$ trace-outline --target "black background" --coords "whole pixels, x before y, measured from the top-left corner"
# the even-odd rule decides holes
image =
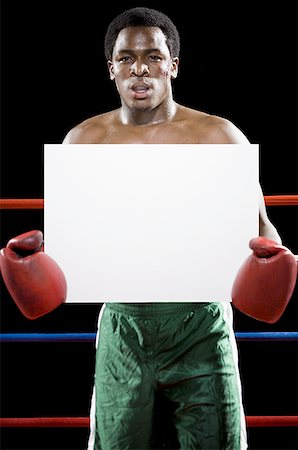
[[[233,1],[180,2],[177,6],[167,2],[122,2],[118,4],[97,1],[53,0],[1,0],[1,198],[43,198],[43,143],[60,143],[69,129],[87,117],[119,107],[119,101],[113,84],[109,79],[103,52],[103,40],[107,25],[120,11],[132,6],[146,6],[158,8],[170,16],[179,29],[181,37],[180,74],[174,85],[174,96],[178,103],[228,118],[246,134],[252,143],[260,143],[260,181],[265,195],[284,194],[297,194],[297,49],[297,3],[287,1]],[[1,417],[88,416],[94,369],[94,343],[3,343],[1,349]],[[247,415],[297,415],[298,393],[297,342],[238,342],[245,411]],[[14,304],[1,280],[1,332],[95,332],[100,305],[90,304],[79,305],[65,304],[43,318],[32,321],[25,319]],[[85,449],[88,429],[12,429],[1,429],[1,449]],[[297,428],[278,428],[249,428],[248,434],[250,449],[298,449]],[[43,212],[38,211],[1,211],[1,248],[11,237],[32,229],[43,229]],[[297,331],[297,286],[282,319],[271,325],[255,321],[235,310],[235,331]],[[294,253],[298,254],[297,225],[297,206],[268,207],[269,217],[277,228],[284,242]]]

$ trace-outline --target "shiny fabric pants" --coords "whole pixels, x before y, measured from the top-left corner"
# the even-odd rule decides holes
[[[225,302],[215,303],[173,303],[121,304],[111,303],[104,305],[100,315],[96,359],[94,391],[90,416],[91,426],[88,450],[134,450],[157,449],[206,450],[242,450],[247,448],[245,425],[238,368],[237,349],[232,328],[231,305]]]

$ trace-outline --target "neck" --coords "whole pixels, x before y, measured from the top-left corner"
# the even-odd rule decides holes
[[[161,123],[172,120],[176,113],[177,109],[177,105],[172,99],[168,101],[151,110],[141,110],[131,109],[124,104],[123,103],[120,109],[120,118],[121,122],[125,125],[152,125]]]

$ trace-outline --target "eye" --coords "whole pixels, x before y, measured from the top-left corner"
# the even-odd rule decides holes
[[[117,60],[120,62],[121,62],[125,63],[130,61],[133,59],[129,56],[124,56],[122,57],[121,57]]]
[[[161,61],[162,59],[162,57],[158,55],[150,55],[149,58],[150,60],[155,61]]]

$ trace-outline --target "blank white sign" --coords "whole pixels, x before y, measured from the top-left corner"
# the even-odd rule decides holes
[[[68,286],[67,302],[89,303],[94,302],[190,302],[231,301],[230,295],[233,280],[242,262],[251,252],[248,246],[250,238],[258,236],[259,192],[258,144],[195,145],[145,144],[141,145],[61,144],[47,144],[44,149],[45,163],[45,251],[57,261],[66,275]]]

